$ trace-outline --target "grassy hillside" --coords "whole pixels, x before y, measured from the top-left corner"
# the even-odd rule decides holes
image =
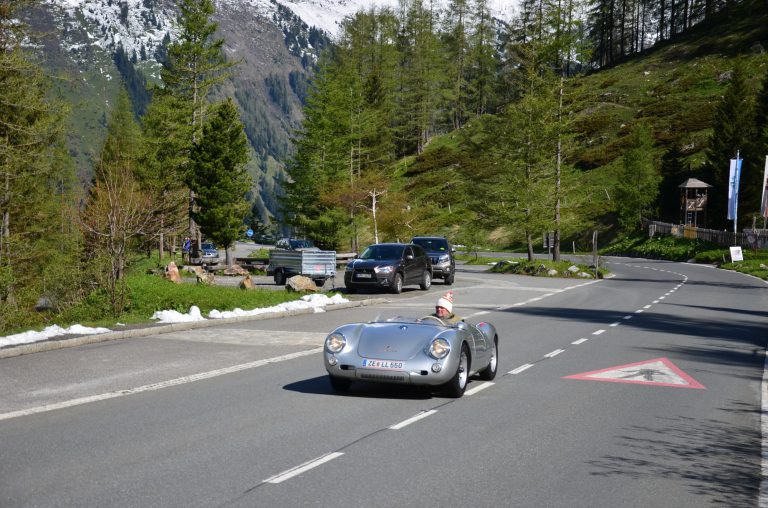
[[[735,59],[745,62],[754,92],[758,91],[768,65],[768,8],[762,0],[746,0],[724,11],[707,23],[696,26],[686,34],[654,46],[642,54],[613,67],[569,80],[569,95],[573,106],[572,114],[576,119],[577,138],[575,150],[569,154],[569,160],[580,171],[582,183],[601,190],[590,198],[594,222],[590,227],[602,229],[601,240],[606,241],[612,237],[612,198],[618,169],[633,126],[642,121],[652,125],[655,153],[658,159],[673,146],[679,146],[694,175],[704,161],[710,135],[713,111],[728,84]],[[436,229],[445,234],[455,233],[466,216],[456,205],[458,188],[450,184],[457,169],[477,163],[477,126],[485,120],[480,117],[461,131],[435,138],[422,155],[401,161],[397,170],[400,180],[398,184],[421,211],[421,220],[413,225],[417,230]],[[497,241],[503,245],[511,240],[500,233]]]

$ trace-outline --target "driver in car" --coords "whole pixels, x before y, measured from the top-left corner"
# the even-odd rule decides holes
[[[447,324],[456,324],[464,319],[452,312],[453,298],[453,291],[448,291],[439,298],[436,304],[436,309],[432,316],[437,317]]]

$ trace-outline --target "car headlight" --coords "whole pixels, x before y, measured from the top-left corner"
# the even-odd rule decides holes
[[[377,273],[387,274],[392,272],[395,268],[392,266],[379,266],[374,268],[374,271]]]
[[[445,357],[449,354],[451,349],[449,343],[446,339],[442,338],[435,338],[430,344],[428,350],[428,354],[432,357],[436,359],[441,359]]]
[[[326,338],[325,343],[325,347],[328,352],[335,354],[339,353],[346,345],[346,338],[342,334],[338,333],[332,333]]]
[[[450,259],[450,255],[448,254],[444,254],[440,256],[439,255],[438,262],[441,263],[448,262]]]

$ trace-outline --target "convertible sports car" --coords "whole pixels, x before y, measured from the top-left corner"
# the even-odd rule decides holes
[[[326,337],[323,356],[332,387],[337,391],[347,391],[353,381],[430,386],[442,391],[452,397],[461,397],[465,391],[469,377],[476,374],[483,380],[490,380],[495,377],[498,367],[498,335],[494,326],[484,322],[475,325],[464,322],[451,325],[433,316],[419,318],[397,317],[365,323],[344,324],[333,331]]]

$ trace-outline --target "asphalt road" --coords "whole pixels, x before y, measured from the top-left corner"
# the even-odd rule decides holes
[[[689,264],[613,258],[609,267],[617,277],[596,282],[483,274],[463,266],[454,285],[455,309],[470,321],[490,320],[500,332],[500,371],[492,385],[473,379],[463,399],[454,400],[406,388],[357,384],[348,395],[335,394],[328,385],[319,350],[325,334],[338,324],[387,314],[425,315],[445,288],[438,283],[426,292],[410,288],[383,305],[264,321],[225,323],[221,326],[0,359],[0,506],[125,507],[383,506],[650,507],[759,506],[761,476],[761,395],[765,358],[768,299],[765,282],[738,274]]]

